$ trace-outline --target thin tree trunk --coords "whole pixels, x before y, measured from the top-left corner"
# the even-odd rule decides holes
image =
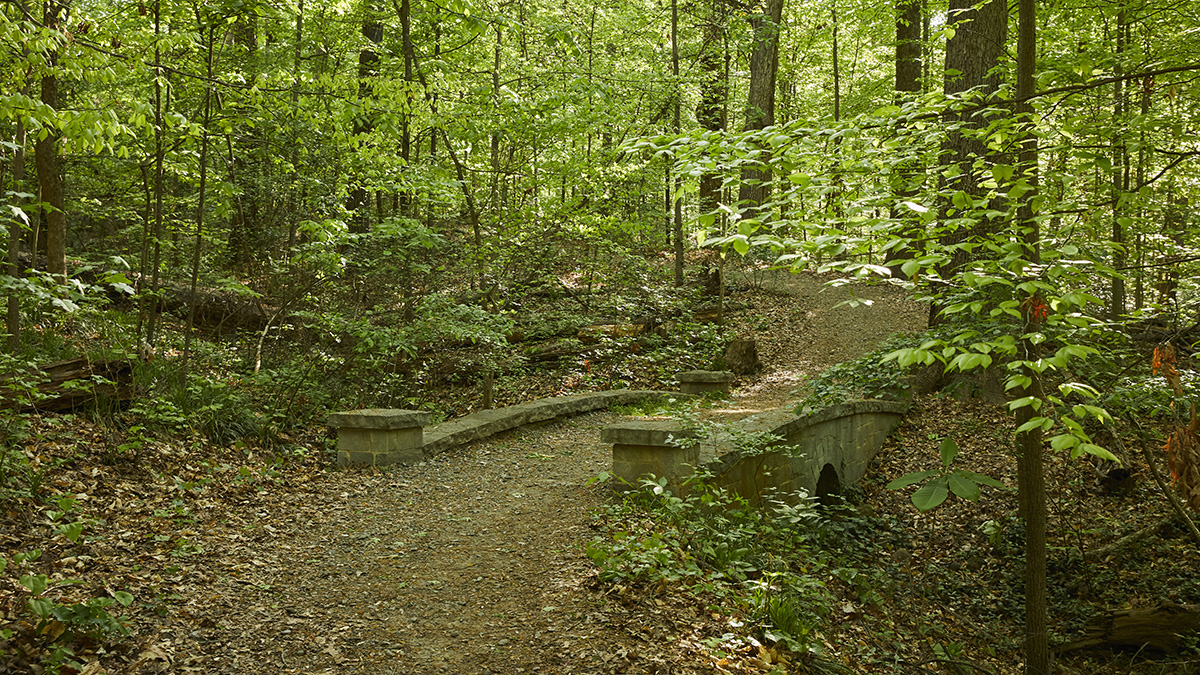
[[[1025,650],[1027,675],[1049,675],[1050,667],[1047,622],[1046,562],[1047,556],[1047,523],[1042,431],[1039,425],[1017,436],[1019,500],[1026,527],[1025,616]],[[1023,197],[1017,212],[1019,226],[1023,227],[1027,259],[1035,266],[1040,263],[1040,234],[1033,203],[1038,187],[1038,139],[1032,125],[1032,107],[1028,102],[1035,93],[1036,33],[1035,0],[1019,0],[1019,15],[1017,70],[1017,99],[1025,102],[1016,107],[1024,130],[1020,154],[1020,167],[1030,189]],[[1039,330],[1038,308],[1043,301],[1035,293],[1026,298],[1026,327],[1022,334],[1029,336]],[[1040,372],[1026,367],[1024,373],[1032,383],[1021,393],[1038,401],[1044,400]],[[1029,361],[1037,360],[1037,346],[1031,338],[1022,338],[1023,358]],[[1018,423],[1023,424],[1039,413],[1031,405],[1018,409]]]
[[[1126,122],[1127,112],[1124,81],[1120,79],[1124,72],[1121,59],[1126,47],[1126,15],[1123,6],[1116,16],[1116,37],[1114,73],[1118,79],[1113,83],[1113,110],[1115,130],[1112,139],[1111,232],[1113,256],[1112,266],[1119,270],[1127,265],[1126,234],[1123,222],[1122,200],[1128,188],[1128,155],[1123,134],[1123,127]],[[1109,314],[1110,321],[1117,321],[1125,313],[1126,297],[1125,279],[1121,271],[1112,275]]]
[[[702,44],[698,60],[701,70],[701,85],[700,101],[696,110],[697,123],[707,131],[718,132],[724,128],[724,109],[728,93],[722,70],[722,55],[718,49],[718,43],[723,44],[724,18],[720,9],[725,5],[719,0],[711,0],[707,4],[708,11],[705,17]],[[699,212],[703,217],[713,213],[715,222],[720,203],[721,176],[713,172],[705,172],[699,179]]]
[[[490,135],[490,162],[491,178],[489,186],[489,203],[490,210],[494,215],[498,213],[498,191],[500,167],[500,131],[497,127]],[[498,120],[500,112],[500,73],[502,53],[502,30],[498,24],[495,28],[495,35],[492,77],[492,112],[494,119]],[[476,229],[476,257],[481,256],[481,243],[479,233]]]
[[[840,74],[839,41],[839,25],[836,5],[832,5],[831,10],[832,36],[831,54],[832,62],[833,90],[833,114],[834,122],[839,122],[841,118],[841,97]],[[839,136],[835,141],[840,140]]]
[[[164,75],[161,65],[161,0],[156,0],[154,7],[155,49],[154,75],[155,81],[155,129],[154,226],[151,286],[147,303],[144,288],[142,292],[141,312],[146,318],[145,349],[150,350],[154,347],[159,316],[160,298],[161,245],[164,233],[163,207],[165,148],[163,136],[164,120],[163,89],[161,79]]]
[[[45,136],[38,139],[35,144],[35,161],[41,194],[41,200],[45,205],[47,260],[47,271],[66,282],[66,224],[65,201],[58,152],[58,142],[62,133],[53,125],[49,125]],[[45,0],[44,26],[56,31],[59,24],[66,21],[69,10],[69,1]],[[42,76],[40,102],[57,112],[59,105],[58,79],[55,74]],[[56,67],[60,52],[55,48],[47,51],[47,65],[51,68]]]
[[[196,218],[196,227],[190,285],[190,294],[180,377],[185,378],[188,370],[193,329],[196,313],[198,280],[203,242],[203,229],[206,200],[207,158],[209,143],[209,128],[212,110],[212,89],[210,84],[205,93],[204,116],[201,132],[201,144],[199,156],[199,171],[198,200]],[[212,25],[208,28],[208,44],[206,66],[206,75],[211,83],[213,77],[213,61],[215,29]]]
[[[14,137],[14,150],[12,166],[13,186],[13,193],[17,195],[25,194],[25,160],[26,131],[22,119],[18,117],[16,123],[16,131]],[[15,354],[19,351],[21,326],[20,319],[20,300],[17,292],[10,292],[7,298],[6,328],[8,353]],[[10,217],[9,222],[7,258],[7,273],[14,281],[20,274],[18,259],[22,228],[16,217]],[[14,199],[16,208],[22,208],[26,199],[18,195]]]
[[[403,56],[405,90],[404,94],[405,106],[403,112],[401,142],[401,158],[406,171],[413,165],[411,129],[412,115],[414,104],[412,92],[413,74],[413,48],[411,34],[411,5],[410,0],[401,0],[399,10],[401,25],[401,41]],[[413,194],[405,189],[400,196],[400,207],[402,215],[406,217],[411,215],[412,210]]]
[[[1143,234],[1139,229],[1135,241],[1135,254],[1139,267],[1136,278],[1134,306],[1135,312],[1143,309],[1145,302],[1145,271],[1141,266],[1145,264],[1145,251]],[[1136,185],[1141,186],[1145,184],[1146,177],[1147,151],[1147,137],[1144,125],[1140,132],[1138,148],[1138,159],[1136,172]],[[1141,115],[1144,119],[1148,119],[1151,102],[1151,91],[1153,86],[1152,82],[1143,84],[1140,109]],[[1139,206],[1139,216],[1144,216],[1144,206]]]
[[[371,45],[360,50],[358,68],[360,109],[355,118],[352,129],[354,136],[362,138],[374,129],[374,114],[371,109],[374,96],[374,88],[372,80],[378,75],[380,57],[376,49],[383,43],[384,31],[383,25],[375,15],[376,11],[372,3],[368,3],[368,12],[372,15],[361,25],[361,32]],[[349,231],[361,234],[369,231],[370,211],[370,200],[365,183],[365,177],[360,175],[347,197],[346,210],[353,214]]]
[[[677,168],[672,172],[674,176],[673,225],[674,265],[675,287],[684,286],[684,254],[682,200],[680,198],[682,180]],[[674,108],[673,126],[674,132],[678,135],[681,131],[681,102],[680,63],[678,37],[678,0],[672,0],[671,10],[672,62]]]
[[[920,80],[922,69],[922,4],[917,0],[896,0],[895,12],[896,16],[895,78],[894,88],[896,104],[901,105],[910,101],[920,92]],[[896,204],[904,200],[911,200],[917,193],[920,170],[915,161],[896,166],[892,180],[893,204],[890,208],[890,216],[893,220],[906,219],[910,221],[903,224],[900,235],[910,242],[920,235],[920,225],[905,208],[898,208]],[[919,250],[913,243],[905,243],[889,250],[886,257],[893,279],[904,276],[901,264],[892,262],[915,258]]]
[[[303,207],[303,191],[302,182],[294,178],[299,174],[300,158],[299,151],[301,143],[299,125],[299,107],[301,72],[303,55],[302,48],[304,17],[304,0],[299,0],[295,21],[295,45],[293,55],[293,83],[291,89],[291,117],[292,131],[291,166],[293,184],[288,193],[287,236],[287,250],[291,251],[296,242],[299,209]]]

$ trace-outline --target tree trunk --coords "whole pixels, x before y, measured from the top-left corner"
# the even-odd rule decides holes
[[[778,63],[778,48],[782,27],[781,22],[784,0],[762,0],[764,4],[758,6],[748,18],[753,32],[753,49],[750,59],[750,79],[746,111],[745,131],[760,130],[774,124],[776,79]],[[739,202],[755,211],[767,202],[771,191],[771,174],[765,157],[760,165],[764,168],[748,168],[743,170],[739,190]]]
[[[1006,0],[990,0],[976,8],[974,0],[951,0],[946,23],[956,31],[946,45],[944,93],[948,96],[961,96],[966,91],[981,87],[985,100],[996,92],[1001,82],[999,74],[994,71],[1004,50],[1008,24],[1008,8]],[[982,114],[975,112],[981,108],[974,105],[970,110],[959,112],[950,110],[943,117],[949,131],[942,148],[942,166],[957,167],[957,174],[945,180],[944,188],[951,191],[960,191],[971,198],[980,195],[983,174],[997,159],[979,135],[989,122]],[[943,236],[942,244],[952,246],[993,230],[994,226],[984,217],[972,226]],[[951,261],[939,270],[941,278],[948,278],[969,259],[965,250],[957,249],[951,253]],[[945,217],[962,217],[962,209],[945,204],[942,211]],[[938,307],[935,302],[931,307],[930,325],[936,324]],[[983,170],[975,168],[976,159],[984,159]]]
[[[1089,622],[1084,639],[1064,645],[1057,651],[1066,652],[1087,649],[1101,649],[1126,648],[1140,651],[1147,648],[1160,652],[1174,653],[1188,645],[1185,637],[1195,635],[1200,628],[1200,605],[1179,605],[1169,602],[1164,602],[1156,607],[1145,609],[1126,609],[1110,611]]]
[[[13,183],[12,192],[16,195],[25,193],[26,130],[22,121],[19,117],[16,122],[16,132],[14,136],[14,150],[12,166]],[[14,355],[19,351],[20,341],[20,299],[16,291],[11,291],[7,297],[6,331],[7,335],[7,352]],[[18,260],[22,228],[16,217],[10,217],[8,226],[7,273],[14,281],[20,274]],[[23,210],[25,198],[14,196],[14,207]]]
[[[35,161],[41,194],[41,200],[45,205],[47,259],[47,271],[65,281],[66,275],[66,219],[64,193],[58,155],[58,142],[61,135],[56,126],[50,125],[47,129],[48,133],[35,143]],[[56,31],[59,24],[66,21],[69,8],[69,1],[45,0],[44,26]],[[54,74],[42,76],[40,100],[43,104],[56,111],[59,106],[58,81]],[[53,69],[57,64],[59,55],[57,49],[50,49],[47,54],[48,66]]]
[[[922,7],[919,0],[896,0],[895,11],[896,19],[895,74],[895,99],[898,105],[910,101],[921,89],[920,79],[922,70]],[[906,200],[911,200],[917,193],[923,173],[914,161],[896,167],[892,179],[893,204]],[[918,248],[910,242],[920,234],[919,222],[904,224],[900,234],[907,243],[894,247],[887,252],[886,259],[894,279],[904,275],[900,264],[892,261],[911,259],[918,255]],[[912,217],[908,210],[893,205],[889,212],[893,220]]]
[[[1026,675],[1049,675],[1050,669],[1047,622],[1046,562],[1047,558],[1047,522],[1045,484],[1043,465],[1043,437],[1040,425],[1017,436],[1019,505],[1026,523],[1025,618]],[[1040,263],[1039,228],[1033,205],[1038,185],[1038,138],[1032,131],[1027,129],[1021,143],[1019,169],[1031,189],[1023,196],[1017,211],[1018,224],[1023,228],[1027,260],[1034,266]],[[1017,69],[1017,99],[1022,101],[1015,112],[1022,116],[1032,116],[1030,100],[1035,92],[1036,32],[1035,0],[1020,0]],[[1038,331],[1040,298],[1035,293],[1026,297],[1026,327],[1023,333],[1027,337]],[[1040,372],[1028,367],[1023,369],[1031,384],[1021,393],[1036,400],[1044,400]],[[1030,337],[1021,339],[1025,360],[1037,360],[1037,346]],[[1038,414],[1030,405],[1018,409],[1018,423],[1022,424]]]
[[[677,168],[674,170],[673,211],[674,276],[676,287],[682,287],[684,283],[684,250],[682,205],[681,194],[682,180]],[[680,63],[678,39],[678,0],[672,0],[671,9],[672,68],[673,80],[673,129],[676,135],[681,134],[681,102]]]
[[[383,25],[375,15],[376,11],[373,3],[368,2],[366,7],[369,17],[361,26],[361,33],[372,44],[360,51],[358,68],[359,88],[359,109],[352,127],[353,135],[361,139],[374,129],[373,119],[374,115],[370,108],[374,93],[373,79],[378,75],[380,57],[376,49],[382,43],[384,35]],[[346,208],[351,215],[350,232],[361,234],[369,232],[370,214],[370,200],[364,180],[364,176],[359,175],[355,184],[347,196]]]
[[[724,108],[728,94],[727,83],[723,75],[723,59],[719,47],[723,44],[724,18],[721,11],[724,5],[720,0],[711,0],[707,3],[708,13],[704,18],[703,35],[698,61],[701,70],[700,101],[696,110],[696,119],[700,126],[707,131],[718,132],[725,129]],[[699,213],[703,216],[713,214],[714,226],[717,226],[722,180],[718,174],[706,171],[699,179]]]
[[[398,12],[401,24],[401,42],[403,55],[405,90],[405,107],[403,113],[401,136],[401,157],[405,170],[409,170],[413,163],[411,130],[412,114],[415,102],[412,94],[413,72],[413,47],[411,33],[411,5],[410,0],[401,0]],[[399,203],[401,214],[406,217],[411,216],[413,197],[412,193],[406,190],[401,193]]]
[[[228,247],[234,268],[245,269],[258,257],[266,239],[262,230],[259,201],[264,163],[261,156],[262,140],[256,136],[253,125],[237,124],[234,133],[226,133],[226,142],[229,158],[227,164],[230,184],[237,186],[233,196]],[[254,57],[258,48],[257,15],[251,11],[245,11],[235,17],[230,32],[234,47],[234,59],[243,81],[254,82],[256,77]],[[239,112],[248,112],[248,107],[241,103]]]
[[[64,412],[92,405],[102,399],[121,401],[132,400],[134,393],[132,364],[128,361],[92,361],[87,356],[49,364],[39,368],[35,390],[25,393],[27,382],[23,382],[19,385],[10,385],[11,374],[0,375],[0,408],[8,410],[55,412]],[[29,375],[24,375],[18,379],[29,381]]]
[[[895,92],[898,101],[920,91],[920,80],[922,69],[922,14],[920,0],[896,0]]]
[[[209,130],[212,114],[212,99],[213,93],[211,83],[205,91],[203,124],[201,130],[201,144],[199,156],[199,177],[195,236],[190,285],[190,295],[180,376],[185,378],[188,369],[193,332],[192,328],[195,324],[197,291],[203,241],[203,229],[205,213],[207,170],[207,159],[209,144]],[[209,81],[213,81],[215,27],[210,26],[208,30],[206,73]]]
[[[1129,158],[1122,130],[1127,121],[1125,84],[1120,78],[1113,82],[1113,111],[1115,130],[1112,138],[1111,233],[1113,255],[1112,267],[1119,270],[1127,265],[1126,234],[1123,222],[1122,201],[1129,188]],[[1119,271],[1112,276],[1109,312],[1109,319],[1116,322],[1125,313],[1126,297],[1125,277]],[[1116,16],[1116,44],[1114,54],[1114,75],[1119,78],[1124,74],[1121,60],[1125,51],[1128,26],[1123,6]]]
[[[299,0],[296,12],[294,33],[295,43],[293,54],[293,83],[291,89],[291,105],[290,114],[292,147],[290,152],[292,179],[292,188],[288,191],[287,228],[287,239],[286,248],[289,255],[296,242],[299,213],[305,202],[303,182],[295,179],[300,171],[300,141],[299,107],[301,74],[303,59],[302,45],[304,21],[304,0]]]
[[[140,266],[138,336],[141,341],[143,322],[145,326],[145,345],[139,344],[137,348],[153,351],[159,315],[160,303],[158,296],[161,264],[161,245],[163,237],[163,205],[165,149],[163,136],[164,124],[164,107],[162,79],[165,75],[161,65],[161,44],[160,39],[162,32],[161,0],[156,0],[154,8],[155,61],[154,80],[155,95],[154,100],[154,113],[155,117],[154,136],[155,151],[153,193],[153,244],[148,232],[144,238]],[[149,293],[141,280],[147,279],[146,267],[148,263],[152,265],[152,272],[148,275],[151,280]]]

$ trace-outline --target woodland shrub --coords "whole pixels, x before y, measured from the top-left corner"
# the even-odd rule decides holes
[[[817,634],[841,593],[855,594],[855,602],[878,603],[889,584],[862,571],[876,545],[876,535],[888,532],[885,523],[867,518],[845,504],[823,506],[804,493],[777,495],[764,507],[756,507],[737,495],[699,480],[689,484],[689,496],[678,497],[665,488],[666,480],[650,477],[621,502],[596,513],[605,531],[586,545],[587,554],[600,570],[600,580],[611,583],[666,585],[694,595],[713,605],[714,610],[739,613],[752,621],[760,638],[783,644],[798,653],[818,650]]]

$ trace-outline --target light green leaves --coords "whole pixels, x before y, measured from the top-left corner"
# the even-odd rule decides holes
[[[951,494],[969,501],[977,501],[982,494],[981,486],[986,486],[1004,489],[1004,484],[994,478],[975,472],[962,469],[953,469],[952,465],[959,453],[959,448],[953,440],[945,438],[939,446],[939,450],[942,466],[940,470],[929,470],[907,474],[887,483],[887,489],[896,490],[930,479],[909,497],[912,503],[920,512],[926,512],[944,503]]]
[[[948,494],[948,482],[947,477],[943,476],[929,482],[916,491],[911,498],[912,503],[919,511],[924,512],[931,510],[946,501]]]

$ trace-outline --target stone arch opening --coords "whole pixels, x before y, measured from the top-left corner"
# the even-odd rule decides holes
[[[820,503],[826,505],[830,505],[838,502],[837,497],[841,495],[842,491],[842,485],[836,469],[831,463],[826,463],[822,468],[816,484],[815,495]]]

